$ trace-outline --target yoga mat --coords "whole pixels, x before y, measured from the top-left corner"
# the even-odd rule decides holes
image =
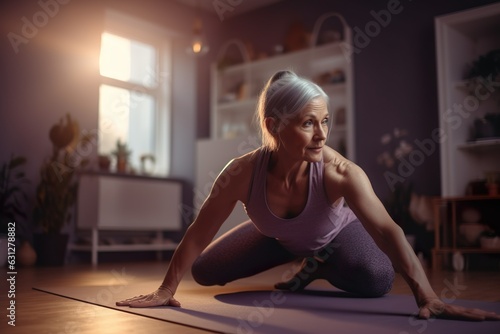
[[[158,282],[143,282],[126,286],[37,287],[33,289],[72,299],[139,315],[194,327],[225,333],[250,334],[263,333],[282,334],[339,333],[403,334],[460,333],[500,334],[500,321],[473,322],[441,319],[421,320],[415,317],[416,305],[412,296],[404,295],[390,295],[380,298],[359,298],[337,290],[308,290],[299,293],[285,292],[270,289],[264,286],[228,284],[224,287],[202,287],[193,282],[181,283],[175,297],[182,303],[182,308],[162,307],[143,309],[115,306],[115,302],[136,295],[148,293],[156,289]],[[451,302],[457,305],[480,308],[500,313],[500,303],[486,302],[457,299]],[[85,303],[79,311],[85,317]]]

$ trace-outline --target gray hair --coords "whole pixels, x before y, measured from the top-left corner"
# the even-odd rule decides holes
[[[321,87],[309,80],[298,76],[294,72],[287,70],[277,72],[268,80],[261,93],[258,102],[256,115],[258,118],[261,134],[262,145],[269,150],[276,150],[278,147],[278,142],[272,130],[267,128],[265,119],[269,117],[274,118],[276,123],[277,128],[280,128],[288,123],[290,119],[295,117],[314,99],[319,97],[323,98],[328,105],[329,100],[328,96]]]

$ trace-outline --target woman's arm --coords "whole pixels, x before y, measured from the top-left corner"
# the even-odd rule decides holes
[[[420,309],[419,316],[423,318],[434,316],[475,320],[495,319],[500,321],[500,316],[494,313],[475,309],[474,310],[443,303],[433,290],[420,263],[414,251],[407,241],[401,228],[391,218],[383,205],[374,192],[369,179],[361,168],[352,163],[347,163],[340,167],[340,181],[342,193],[348,204],[377,244],[379,248],[387,254],[397,272],[401,274],[411,289]]]
[[[195,220],[188,228],[180,243],[174,253],[166,274],[162,283],[158,290],[147,295],[143,295],[124,300],[116,303],[119,306],[144,307],[149,307],[165,305],[176,306],[180,306],[179,302],[172,297],[176,291],[177,287],[187,270],[189,270],[195,260],[199,255],[209,244],[221,226],[233,210],[237,202],[241,198],[240,194],[246,193],[244,189],[246,182],[244,182],[245,175],[242,171],[241,161],[232,160],[219,175],[212,187],[210,194],[204,202]]]

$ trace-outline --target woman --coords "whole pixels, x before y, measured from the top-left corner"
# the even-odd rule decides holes
[[[252,275],[299,258],[303,258],[303,268],[288,281],[276,284],[276,289],[301,290],[316,278],[324,278],[336,287],[357,295],[375,297],[389,293],[394,277],[394,268],[403,276],[413,291],[422,318],[433,316],[482,320],[487,319],[500,319],[495,313],[468,309],[443,303],[433,291],[413,250],[407,242],[402,230],[391,218],[375,194],[365,173],[356,165],[325,144],[329,129],[328,97],[319,86],[288,71],[281,71],[272,76],[262,92],[257,106],[262,135],[262,147],[229,162],[216,180],[195,221],[191,224],[173,256],[162,284],[155,292],[118,302],[118,306],[149,307],[162,305],[181,306],[174,296],[178,285],[186,271],[191,267],[194,280],[203,285],[223,285],[233,280]],[[243,203],[250,219],[209,244],[238,201]]]

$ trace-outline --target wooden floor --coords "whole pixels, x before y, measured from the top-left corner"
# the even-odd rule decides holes
[[[0,308],[5,314],[1,314],[0,333],[93,333],[177,333],[211,333],[207,331],[130,314],[123,312],[91,305],[33,290],[33,286],[52,286],[56,285],[73,286],[95,285],[100,286],[109,286],[111,293],[116,286],[126,288],[126,285],[141,281],[161,281],[168,263],[155,261],[143,263],[106,263],[94,268],[88,264],[46,268],[36,267],[18,268],[15,284],[15,298],[8,300],[15,300],[16,316],[15,329],[7,325],[7,277],[2,278],[0,286],[2,295]],[[500,271],[479,272],[475,271],[456,273],[448,271],[428,272],[428,276],[437,294],[451,302],[453,298],[500,302]],[[410,290],[398,275],[391,294],[410,294]],[[270,271],[253,278],[260,282],[269,281],[270,287],[276,280],[277,274]],[[185,279],[191,279],[188,275]]]

